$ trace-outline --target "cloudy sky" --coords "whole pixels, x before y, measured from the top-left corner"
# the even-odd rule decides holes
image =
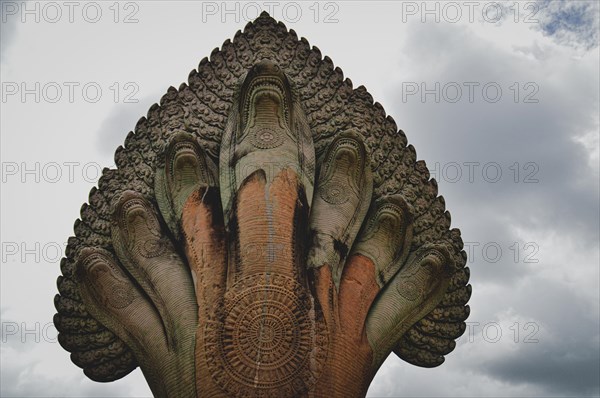
[[[469,328],[445,363],[437,369],[419,369],[390,356],[371,385],[369,396],[497,397],[598,396],[600,367],[599,296],[599,9],[597,1],[484,2],[368,2],[364,1],[235,3],[174,1],[90,2],[1,1],[1,228],[2,262],[0,270],[1,350],[1,397],[98,396],[141,397],[151,395],[139,370],[116,383],[100,384],[87,380],[56,341],[56,332],[51,323],[60,256],[82,204],[97,180],[100,168],[113,166],[112,155],[139,118],[171,86],[179,86],[199,61],[257,15],[257,8],[265,9],[331,58],[357,86],[363,85],[397,122],[437,180],[452,216],[452,226],[460,228],[468,251],[473,291]]]

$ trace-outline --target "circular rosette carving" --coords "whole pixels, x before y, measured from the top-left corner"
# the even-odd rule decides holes
[[[291,278],[279,275],[257,274],[241,280],[225,295],[225,306],[222,322],[207,323],[205,337],[205,346],[206,360],[213,378],[224,390],[235,396],[243,391],[252,396],[295,396],[309,390],[318,379],[327,357],[328,338],[326,325],[321,317],[316,317],[306,290]]]
[[[262,128],[252,133],[250,137],[250,141],[254,147],[261,149],[270,149],[278,147],[283,143],[283,132],[278,130],[267,128]]]
[[[333,182],[325,187],[320,191],[320,195],[323,200],[330,204],[337,205],[341,204],[346,203],[349,199],[348,195],[346,191],[346,187],[342,184],[337,182]]]
[[[109,303],[112,307],[121,309],[126,307],[130,305],[134,298],[132,286],[127,284],[120,283],[114,285],[111,290],[109,297]]]

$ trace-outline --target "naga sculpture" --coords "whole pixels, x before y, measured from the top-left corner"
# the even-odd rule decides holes
[[[116,169],[106,169],[83,208],[61,265],[54,320],[61,344],[90,379],[105,382],[120,379],[139,366],[156,397],[363,397],[378,368],[392,351],[410,364],[427,367],[439,366],[464,331],[471,289],[459,230],[450,228],[450,216],[426,168],[395,123],[361,86],[355,90],[329,58],[264,13],[192,71],[187,84],[171,89],[138,123],[115,154]]]

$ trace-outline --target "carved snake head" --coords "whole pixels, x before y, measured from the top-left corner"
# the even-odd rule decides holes
[[[264,60],[252,67],[241,85],[239,99],[239,106],[241,110],[240,125],[239,131],[244,134],[251,129],[266,125],[272,128],[291,129],[290,112],[292,101],[291,87],[287,77],[278,65],[268,60]]]

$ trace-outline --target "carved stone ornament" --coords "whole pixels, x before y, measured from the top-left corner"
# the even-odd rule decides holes
[[[171,87],[138,123],[115,154],[116,169],[105,169],[76,223],[61,265],[54,321],[60,343],[90,379],[103,382],[120,379],[139,366],[155,396],[163,397],[363,397],[378,369],[391,351],[414,366],[438,367],[464,331],[471,289],[460,230],[450,228],[450,215],[424,162],[416,160],[416,153],[396,124],[362,86],[355,89],[328,57],[264,13],[199,64],[179,90]]]

